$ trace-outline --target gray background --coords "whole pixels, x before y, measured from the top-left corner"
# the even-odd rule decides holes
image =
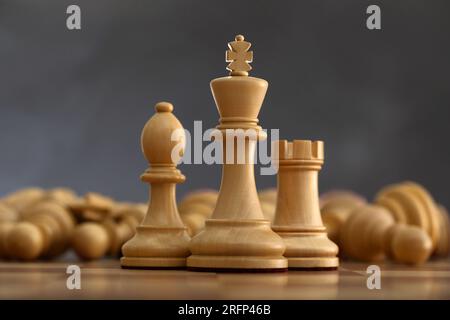
[[[326,162],[320,178],[322,192],[336,187],[353,189],[371,198],[382,185],[408,179],[415,180],[425,185],[439,201],[448,206],[449,161],[450,69],[450,1],[355,1],[233,1],[108,1],[107,0],[0,1],[0,195],[28,185],[73,187],[78,192],[97,191],[125,200],[144,200],[148,187],[139,181],[139,175],[147,168],[139,146],[140,130],[153,112],[153,104],[161,99],[175,103],[175,113],[187,129],[193,129],[193,120],[203,120],[204,128],[216,126],[218,117],[209,87],[209,80],[226,74],[224,58],[226,43],[242,32],[253,45],[254,59],[252,75],[264,78],[271,84],[260,115],[263,128],[280,128],[282,138],[324,139],[326,146]],[[189,180],[178,188],[180,195],[192,189],[206,187],[219,188],[221,166],[185,165],[180,167]],[[382,31],[370,31],[365,28],[366,9],[369,4],[379,4],[382,9]],[[79,4],[82,10],[82,31],[66,30],[66,9],[69,4]],[[275,176],[257,176],[258,188],[275,186]]]

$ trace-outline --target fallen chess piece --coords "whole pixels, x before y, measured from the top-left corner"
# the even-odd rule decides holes
[[[76,227],[73,233],[71,241],[71,245],[77,256],[84,260],[93,260],[101,258],[107,255],[115,257],[119,256],[123,244],[134,236],[136,227],[142,220],[145,215],[145,210],[139,205],[126,204],[121,206],[114,214],[116,218],[115,220],[110,219],[100,222],[83,222]]]
[[[322,194],[320,197],[320,206],[322,219],[327,231],[328,237],[339,246],[340,231],[345,222],[355,208],[365,205],[367,202],[365,198],[349,190],[335,190]]]
[[[47,201],[40,201],[37,205],[29,206],[22,212],[22,220],[11,227],[4,236],[4,244],[7,256],[11,258],[22,260],[34,260],[41,257],[49,258],[54,257],[64,252],[67,247],[69,239],[75,225],[75,222],[70,212],[57,202]]]
[[[4,202],[0,202],[0,258],[8,258],[7,250],[5,242],[6,236],[14,225],[19,219],[19,213],[9,205]]]
[[[445,207],[438,205],[439,210],[440,224],[439,222],[440,228],[440,237],[439,241],[436,246],[434,254],[439,257],[448,257],[450,254],[450,227],[449,214]]]
[[[44,192],[40,198],[34,202],[29,205],[35,205],[39,203],[41,201],[47,201],[56,202],[63,206],[67,208],[78,200],[78,196],[77,195],[74,191],[68,188],[60,187],[56,188],[55,188],[44,191]]]
[[[25,188],[11,193],[2,198],[2,202],[19,213],[25,208],[31,205],[31,204],[40,200],[45,196],[45,192],[43,189],[35,187],[31,187],[29,188]]]
[[[441,251],[437,248],[440,244],[442,219],[441,214],[437,205],[432,197],[426,189],[420,185],[410,181],[396,184],[390,185],[382,189],[375,197],[374,203],[384,207],[393,215],[395,222],[417,226],[426,232],[431,239],[433,253]]]
[[[420,264],[426,262],[432,253],[432,241],[426,232],[417,226],[396,223],[391,213],[386,209],[380,206],[374,205],[362,205],[353,210],[340,231],[340,240],[341,248],[347,258],[348,257],[363,261],[374,262],[382,261],[387,257],[399,263],[412,264]]]
[[[74,249],[80,258],[88,260],[99,258],[105,255],[119,256],[122,245],[134,235],[136,226],[142,221],[147,209],[147,204],[118,202],[111,198],[98,193],[90,192],[79,198],[75,192],[68,188],[55,188],[47,190],[33,187],[15,191],[0,199],[0,258],[28,261],[44,258],[54,258],[65,252],[71,242],[76,244]],[[72,237],[74,231],[78,236]],[[76,226],[77,222],[82,224]]]
[[[404,182],[385,187],[376,196],[373,205],[367,204],[364,198],[354,193],[346,191],[332,192],[322,198],[322,217],[330,236],[337,242],[343,255],[349,258],[365,261],[378,261],[388,258],[399,263],[418,264],[423,263],[428,260],[430,256],[448,256],[450,248],[448,216],[443,209],[438,206],[425,188],[416,183],[410,182]]]
[[[70,203],[69,208],[74,214],[80,222],[87,221],[95,221],[97,222],[105,220],[109,218],[113,218],[111,214],[112,211],[117,205],[113,199],[98,193],[92,192],[87,193],[81,198],[74,202]]]
[[[0,259],[10,258],[9,257],[9,256],[6,245],[6,238],[11,229],[14,227],[15,223],[14,223],[10,221],[0,221]]]
[[[13,222],[18,221],[20,217],[18,212],[14,209],[5,203],[1,203],[0,201],[0,223],[7,222]]]

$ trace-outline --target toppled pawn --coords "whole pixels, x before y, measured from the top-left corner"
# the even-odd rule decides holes
[[[387,257],[399,263],[412,264],[421,264],[428,260],[432,252],[432,243],[431,239],[426,232],[417,226],[401,224],[396,223],[391,213],[383,207],[375,205],[365,205],[355,209],[347,219],[340,232],[340,239],[341,249],[346,257],[369,262],[383,261]]]
[[[374,202],[378,205],[385,207],[391,214],[396,222],[420,227],[423,231],[427,233],[432,241],[433,251],[437,250],[441,235],[441,220],[438,207],[430,193],[424,187],[417,183],[409,181],[405,182],[389,185],[381,189],[376,196]]]
[[[352,212],[356,208],[365,205],[367,202],[364,197],[349,190],[336,190],[327,192],[320,196],[320,203],[322,220],[326,228],[328,236],[331,240],[339,246],[340,232],[341,229]]]
[[[143,219],[145,212],[138,206],[132,206],[128,205],[117,211],[121,211],[114,214],[118,216],[117,221],[110,219],[100,222],[85,222],[80,224],[76,227],[72,236],[71,245],[77,256],[84,260],[93,260],[101,258],[107,255],[114,256],[118,256],[120,253],[121,246],[135,234],[135,230],[137,226]]]
[[[44,257],[48,258],[56,256],[64,252],[66,248],[75,224],[74,220],[70,213],[59,203],[48,201],[43,201],[25,210],[22,214],[22,220],[10,228],[4,236],[4,246],[8,256],[16,259],[28,261]]]
[[[135,236],[123,245],[121,263],[122,267],[131,268],[175,268],[186,267],[186,258],[190,254],[188,246],[190,241],[190,237],[179,215],[176,202],[176,184],[185,181],[185,176],[175,167],[183,154],[185,145],[185,135],[183,127],[176,117],[172,114],[173,106],[167,102],[160,102],[155,106],[156,112],[147,122],[142,132],[141,139],[142,150],[150,165],[149,169],[141,176],[141,180],[151,184],[150,193],[150,202],[147,214],[143,221],[137,228]]]
[[[6,204],[0,203],[0,258],[8,258],[7,250],[6,245],[6,237],[9,232],[13,227],[18,219],[18,212],[13,209]]]
[[[442,205],[438,205],[440,222],[439,223],[441,231],[440,232],[440,238],[435,251],[434,254],[439,257],[448,257],[450,254],[450,223],[449,214],[446,208]]]
[[[81,198],[76,201],[72,202],[69,206],[70,210],[72,211],[79,221],[83,222],[86,221],[93,221],[98,222],[102,221],[106,219],[113,218],[113,209],[118,206],[113,199],[98,193],[92,192],[88,192]]]
[[[45,192],[43,189],[35,187],[29,187],[31,188],[26,188],[18,190],[9,194],[2,198],[2,202],[16,211],[20,213],[23,209],[40,200],[45,196]]]

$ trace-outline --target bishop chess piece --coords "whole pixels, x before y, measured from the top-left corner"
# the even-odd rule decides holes
[[[337,257],[338,247],[327,236],[326,230],[322,222],[319,206],[318,185],[318,172],[321,168],[324,160],[323,141],[295,140],[291,142],[282,140],[277,142],[278,146],[274,161],[278,166],[278,181],[277,204],[273,228],[283,239],[286,245],[285,255],[288,259],[289,269],[336,269],[340,263]]]
[[[244,41],[243,35],[238,35],[233,42],[229,43],[229,49],[226,54],[226,61],[230,63],[227,68],[230,72],[230,76],[212,80],[210,85],[220,116],[217,135],[222,140],[223,156],[224,160],[221,185],[216,205],[211,219],[206,220],[204,229],[193,238],[190,245],[191,255],[187,261],[187,267],[191,270],[205,270],[226,271],[230,270],[251,271],[282,271],[287,269],[287,261],[283,256],[285,246],[281,238],[271,230],[270,221],[264,218],[258,197],[254,176],[254,154],[257,141],[267,137],[258,124],[258,115],[269,84],[265,80],[248,76],[253,55],[249,50],[251,43]]]
[[[175,192],[176,184],[185,181],[185,177],[176,167],[178,160],[171,157],[176,147],[181,152],[177,156],[181,157],[184,151],[184,133],[182,125],[172,113],[173,107],[170,103],[160,102],[155,107],[156,113],[146,124],[142,132],[141,141],[142,150],[150,165],[149,169],[141,176],[141,180],[151,184],[150,198],[151,199],[146,217],[137,228],[135,236],[123,245],[121,263],[122,267],[135,268],[175,268],[186,267],[186,258],[189,254],[188,246],[190,238],[178,212]],[[180,141],[173,141],[172,136],[176,129],[179,133]]]

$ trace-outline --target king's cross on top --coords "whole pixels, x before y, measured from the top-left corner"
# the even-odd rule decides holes
[[[230,62],[226,68],[233,73],[238,73],[247,74],[252,68],[249,63],[251,63],[253,59],[253,51],[247,51],[251,48],[251,43],[244,41],[244,36],[240,35],[235,36],[235,41],[228,43],[229,50],[226,51],[226,62]]]

